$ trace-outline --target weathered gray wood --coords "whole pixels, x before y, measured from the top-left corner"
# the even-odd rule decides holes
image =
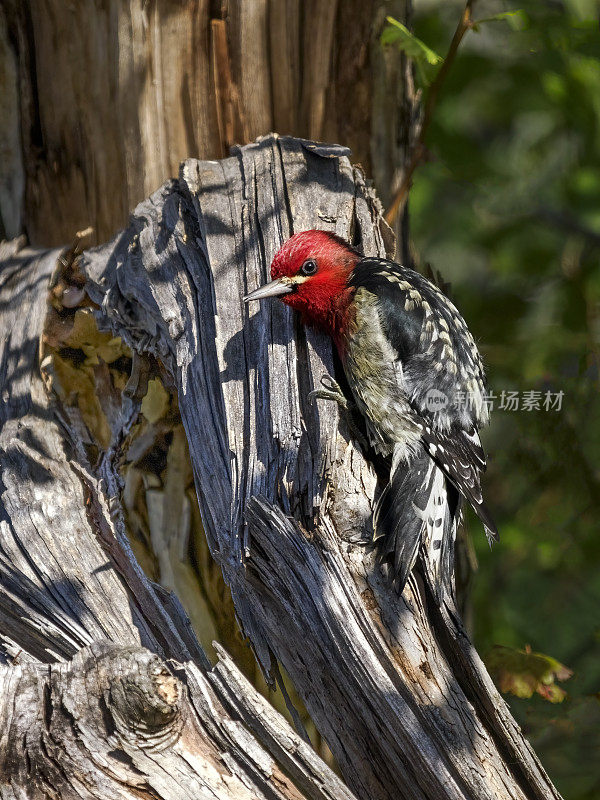
[[[17,242],[0,246],[0,383],[3,403],[0,415],[0,644],[0,784],[1,798],[169,798],[204,798],[280,800],[353,800],[354,796],[269,705],[260,702],[231,662],[226,661],[228,684],[220,671],[213,675],[176,598],[148,582],[129,551],[117,498],[117,478],[109,449],[97,470],[92,470],[77,439],[79,429],[44,389],[38,359],[50,279],[60,257],[60,251],[27,251]],[[126,392],[118,423],[125,432],[135,413],[135,403]],[[42,365],[47,382],[50,364]]]
[[[204,523],[211,548],[231,588],[239,621],[267,674],[271,667],[271,651],[282,662],[337,759],[348,785],[362,798],[469,798],[483,800],[559,797],[473,652],[451,606],[438,612],[432,603],[426,564],[411,579],[402,597],[397,597],[381,575],[367,546],[376,477],[352,441],[334,403],[309,404],[307,394],[334,365],[329,341],[303,329],[282,304],[265,302],[249,315],[240,297],[263,281],[273,253],[291,232],[312,227],[335,231],[359,243],[366,254],[383,254],[385,231],[376,200],[341,148],[316,148],[296,140],[270,137],[237,151],[233,157],[219,162],[186,161],[179,180],[165,185],[135,211],[128,229],[107,245],[86,253],[83,260],[90,294],[114,328],[137,351],[157,354],[176,379]]]
[[[266,703],[248,714],[261,734],[265,726],[256,720],[258,710],[268,722],[269,735],[281,754],[284,743],[289,778],[240,721],[226,714],[206,674],[191,662],[174,674],[158,656],[140,647],[126,648],[106,642],[98,642],[79,651],[71,662],[51,665],[31,664],[0,668],[1,798],[71,797],[108,800],[139,797],[238,800],[300,800],[352,800],[352,796],[326,766],[290,730]],[[231,680],[242,678],[229,662]],[[235,698],[230,708],[239,706]]]
[[[143,616],[131,601],[93,531],[86,509],[86,491],[79,477],[69,465],[65,439],[54,416],[39,371],[38,354],[43,323],[46,314],[48,282],[61,251],[15,251],[11,253],[0,251],[2,270],[0,274],[0,308],[2,337],[0,341],[0,378],[3,402],[0,411],[0,452],[2,503],[0,570],[5,591],[1,595],[2,628],[0,642],[6,654],[20,648],[42,661],[70,658],[76,651],[102,637],[127,644],[145,644],[157,650],[158,644]],[[106,602],[107,597],[114,598],[109,606]],[[23,628],[27,621],[27,637]]]

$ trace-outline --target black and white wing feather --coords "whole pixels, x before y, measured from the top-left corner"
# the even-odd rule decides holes
[[[384,260],[364,258],[354,270],[350,284],[369,292],[376,298],[380,325],[397,358],[402,381],[398,388],[410,407],[409,423],[420,431],[420,447],[411,459],[398,458],[395,449],[389,485],[379,499],[374,518],[376,535],[383,539],[382,553],[393,557],[398,586],[404,585],[422,543],[433,570],[439,572],[441,585],[450,586],[452,578],[454,540],[460,516],[459,493],[472,506],[484,525],[488,539],[498,539],[497,529],[483,501],[480,480],[487,461],[476,429],[488,421],[483,367],[475,342],[459,312],[434,284],[414,271]],[[446,402],[431,406],[432,397]]]
[[[488,541],[498,541],[498,531],[489,511],[483,500],[480,478],[486,467],[485,456],[476,430],[465,431],[461,429],[454,429],[448,432],[437,430],[424,423],[422,438],[425,449],[472,507],[484,526]],[[476,447],[474,439],[478,443]]]

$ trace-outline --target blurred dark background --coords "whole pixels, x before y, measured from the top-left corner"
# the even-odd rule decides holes
[[[600,40],[596,2],[539,2],[475,5],[475,18],[510,8],[523,9],[514,19],[490,22],[467,34],[439,96],[427,142],[433,159],[416,171],[409,203],[412,241],[416,258],[441,270],[483,350],[494,404],[491,427],[482,435],[491,458],[485,486],[501,532],[501,542],[490,551],[474,520],[471,527],[479,568],[472,581],[472,618],[476,645],[485,658],[496,643],[548,653],[575,672],[562,686],[569,696],[553,705],[536,693],[529,699],[507,698],[559,790],[570,800],[600,798],[600,548],[599,523],[600,501]],[[416,1],[414,33],[440,54],[445,53],[463,3]],[[521,410],[525,392],[564,392],[561,410]],[[503,390],[519,392],[520,410],[499,410]]]

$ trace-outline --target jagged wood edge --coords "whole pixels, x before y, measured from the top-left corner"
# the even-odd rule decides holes
[[[374,478],[358,451],[341,434],[334,404],[309,405],[306,393],[334,366],[329,343],[314,333],[304,331],[280,303],[265,304],[248,318],[240,297],[265,279],[267,265],[276,247],[294,230],[319,226],[360,242],[366,254],[384,254],[379,211],[371,191],[345,158],[307,150],[300,141],[273,137],[238,150],[235,157],[218,162],[185,161],[179,181],[167,184],[135,210],[130,227],[114,241],[84,256],[90,294],[133,349],[150,350],[164,360],[176,379],[204,523],[211,548],[231,588],[238,617],[265,671],[269,670],[271,649],[286,667],[318,727],[328,741],[350,786],[362,797],[440,798],[559,797],[465,637],[453,608],[429,614],[426,568],[423,581],[414,575],[402,599],[394,596],[361,541],[367,540]],[[244,511],[249,502],[250,551],[245,561]],[[308,565],[313,580],[312,593],[304,591]],[[290,523],[276,506],[299,520]],[[355,620],[352,637],[344,621]],[[367,676],[360,669],[364,662],[371,664]],[[341,695],[347,712],[339,715]]]
[[[77,440],[79,429],[66,409],[60,409],[42,384],[38,354],[46,310],[49,282],[62,256],[61,251],[31,251],[17,241],[0,244],[0,374],[3,402],[0,412],[0,657],[0,794],[1,798],[75,797],[115,799],[125,797],[197,798],[205,796],[231,798],[350,800],[355,797],[273,708],[262,700],[223,652],[220,656],[228,672],[212,672],[177,598],[146,580],[127,546],[117,494],[107,495],[106,486],[117,482],[108,452],[100,468],[103,478],[93,473]],[[135,412],[125,397],[122,422],[124,432]]]

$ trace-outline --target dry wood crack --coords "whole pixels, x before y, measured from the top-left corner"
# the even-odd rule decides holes
[[[475,653],[453,608],[433,609],[427,573],[415,575],[401,598],[392,593],[366,546],[377,476],[349,437],[335,403],[308,401],[308,393],[335,369],[329,341],[300,327],[282,304],[264,304],[249,317],[241,297],[264,280],[274,250],[294,231],[320,226],[353,240],[369,255],[384,255],[387,232],[375,196],[342,147],[314,147],[296,139],[267,137],[219,162],[185,161],[180,174],[135,209],[128,227],[110,243],[84,253],[81,266],[100,323],[111,327],[135,353],[158,358],[176,384],[208,544],[231,589],[238,620],[265,672],[271,672],[271,652],[283,664],[340,765],[348,790],[248,684],[225,655],[211,671],[178,604],[146,579],[127,545],[117,469],[119,447],[138,410],[135,390],[125,397],[113,443],[93,469],[86,461],[68,417],[59,422],[37,374],[36,354],[45,308],[45,290],[58,253],[5,253],[0,290],[4,339],[0,373],[7,398],[1,435],[3,517],[0,533],[0,610],[6,619],[0,735],[11,740],[11,758],[0,756],[3,797],[15,797],[28,782],[43,796],[56,786],[56,796],[117,796],[125,785],[132,796],[169,797],[213,796],[400,798],[404,800],[544,800],[558,796]],[[133,675],[128,660],[142,659],[146,672],[111,682],[103,731],[88,722],[74,692],[87,659],[107,664],[116,658],[122,675]],[[45,750],[32,748],[37,710],[47,692],[61,703],[46,705],[46,717],[65,716],[64,735],[39,731]],[[71,766],[56,767],[56,750],[70,753]],[[176,659],[172,674],[162,671],[160,659]],[[107,691],[90,685],[91,706]],[[22,698],[22,716],[11,713],[13,697]],[[130,724],[144,707],[143,724]]]

